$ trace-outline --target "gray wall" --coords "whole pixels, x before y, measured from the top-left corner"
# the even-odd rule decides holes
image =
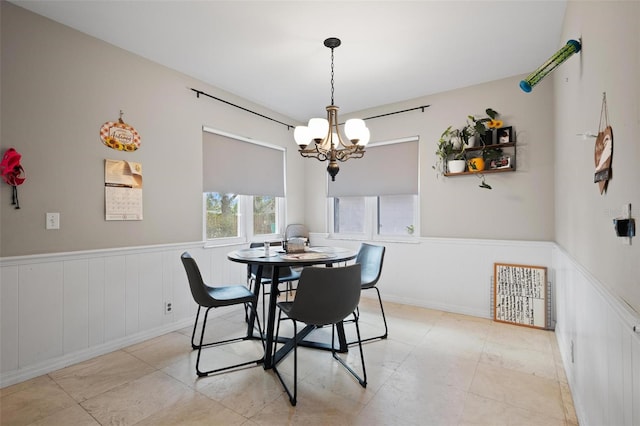
[[[550,80],[528,95],[517,87],[521,77],[515,77],[444,93],[419,98],[362,112],[358,116],[365,117],[426,105],[432,105],[423,112],[415,111],[367,121],[372,133],[372,143],[418,135],[420,147],[421,235],[428,237],[451,237],[549,241],[553,240],[554,225],[553,210],[553,85]],[[449,125],[462,128],[468,115],[482,115],[489,106],[498,111],[506,126],[513,126],[517,135],[517,169],[516,173],[486,174],[486,180],[494,189],[480,189],[478,176],[438,177],[432,167],[436,162],[435,149],[440,135]],[[324,165],[311,164],[306,170],[306,183],[310,189],[307,193],[307,219],[313,229],[321,229],[325,223],[325,190],[326,182]],[[371,173],[392,173],[392,170],[372,170]],[[349,167],[348,162],[340,167]]]
[[[191,241],[201,239],[201,125],[208,126],[288,147],[288,222],[305,221],[314,232],[326,232],[326,164],[300,158],[287,128],[213,101],[197,98],[186,88],[195,86],[252,108],[248,103],[168,69],[9,4],[3,3],[2,148],[14,146],[23,154],[29,180],[19,189],[23,208],[19,211],[11,209],[9,187],[2,185],[2,256]],[[526,96],[517,88],[518,77],[363,111],[361,117],[429,103],[429,109],[368,121],[375,142],[415,135],[420,136],[421,198],[421,236],[537,240],[553,240],[553,196],[551,83]],[[469,114],[480,114],[489,106],[499,111],[507,125],[513,125],[518,135],[518,172],[487,175],[492,191],[478,188],[479,180],[474,176],[438,179],[432,169],[436,141],[443,129],[450,125],[461,126]],[[104,158],[125,159],[142,162],[144,177],[144,220],[140,222],[104,222],[103,163]],[[125,113],[124,120],[136,127],[142,136],[142,148],[132,154],[112,151],[101,144],[97,133],[103,122],[116,119],[121,108]],[[61,230],[44,230],[45,212],[61,212]]]
[[[286,122],[291,120],[125,51],[2,1],[2,50],[1,151],[13,146],[22,154],[28,180],[19,188],[20,210],[13,210],[9,185],[0,184],[1,238],[0,256],[7,256],[196,241],[202,240],[202,177],[201,130],[204,125],[239,135],[287,147],[287,166],[288,220],[297,222],[303,220],[302,173],[303,162],[297,153],[292,131],[281,125],[207,98],[198,99],[189,88],[194,87]],[[108,222],[104,220],[104,159],[124,159],[142,163],[143,172],[144,221]],[[134,126],[142,136],[142,148],[132,153],[118,152],[104,146],[99,139],[99,129],[105,121],[117,121],[120,109],[124,111],[124,121]],[[60,212],[61,230],[45,230],[45,212]]]
[[[614,234],[612,219],[621,215],[623,204],[631,202],[637,222],[640,214],[640,87],[640,2],[569,2],[566,12],[562,43],[571,38],[582,38],[583,50],[578,58],[572,58],[555,71],[555,113],[556,225],[555,236],[557,242],[589,272],[640,314],[640,241],[635,237],[632,246],[624,245]],[[614,142],[612,167],[613,175],[606,194],[601,195],[594,181],[594,139],[585,140],[575,135],[585,131],[598,132],[603,92],[606,92],[610,124],[613,128]]]

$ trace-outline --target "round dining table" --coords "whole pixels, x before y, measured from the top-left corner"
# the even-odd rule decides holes
[[[353,260],[357,255],[357,251],[338,247],[306,247],[303,252],[289,253],[285,252],[280,246],[270,246],[267,252],[263,247],[242,249],[230,252],[227,256],[230,261],[256,266],[257,270],[255,279],[254,294],[259,296],[264,267],[271,267],[272,272],[270,286],[268,308],[264,334],[265,348],[264,368],[269,369],[286,355],[293,347],[293,339],[286,339],[286,344],[273,355],[275,318],[277,303],[280,268],[289,267],[300,267],[322,265],[331,267],[335,264]],[[316,328],[315,326],[306,326],[294,338],[298,340],[299,345],[331,350],[331,346],[318,342],[307,341],[303,338]],[[339,324],[337,328],[338,340],[338,352],[347,352],[347,344],[343,326]],[[254,327],[255,314],[252,310],[248,323],[248,334],[252,336]]]

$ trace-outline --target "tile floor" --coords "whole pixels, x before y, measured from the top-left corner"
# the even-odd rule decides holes
[[[171,333],[0,390],[0,425],[284,425],[288,424],[327,425],[578,425],[575,412],[553,332],[492,322],[488,320],[392,303],[385,303],[390,332],[389,339],[367,343],[364,347],[369,384],[365,390],[327,352],[302,348],[299,353],[298,405],[292,408],[276,376],[259,366],[198,379],[194,369],[196,352],[190,348],[190,328]],[[259,342],[248,341],[203,351],[204,369],[259,355]],[[365,336],[383,328],[373,300],[362,298],[361,330]],[[217,319],[216,338],[242,329],[243,312],[228,310]],[[360,368],[358,351],[354,346],[347,358],[356,369]],[[289,356],[281,364],[281,371],[291,371],[293,356]],[[328,330],[313,332],[321,340]]]

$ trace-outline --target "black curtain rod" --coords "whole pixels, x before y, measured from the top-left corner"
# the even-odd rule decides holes
[[[430,105],[423,105],[421,106],[412,108],[393,112],[383,114],[365,118],[362,119],[364,120],[368,120],[387,116],[402,113],[408,112],[416,110],[421,109],[421,112],[424,112],[425,108],[430,107]]]
[[[195,92],[197,97],[199,98],[201,94],[216,100],[235,107],[245,111],[259,116],[264,118],[286,126],[288,130],[296,126],[294,126],[277,120],[267,116],[243,107],[222,99],[214,96],[202,91],[192,88],[190,89]]]
[[[259,116],[270,120],[283,125],[287,127],[288,130],[296,126],[285,123],[264,115],[251,110],[214,96],[200,90],[192,88],[189,89],[195,92],[197,97],[199,98],[201,94],[224,103],[235,107],[245,111]],[[412,108],[378,115],[365,118],[362,120],[368,120],[387,116],[402,113],[408,112],[420,109],[423,113],[425,109],[431,105],[423,105],[421,106]]]

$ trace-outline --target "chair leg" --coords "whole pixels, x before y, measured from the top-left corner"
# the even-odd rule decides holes
[[[240,367],[256,363],[256,366],[264,361],[264,353],[265,343],[263,339],[261,339],[263,350],[263,355],[261,358],[240,363],[233,365],[206,371],[202,371],[200,368],[201,353],[203,348],[212,346],[216,346],[243,340],[247,340],[250,336],[241,337],[208,343],[207,344],[203,343],[204,339],[206,325],[208,314],[212,308],[208,308],[205,312],[199,343],[196,347],[198,350],[196,365],[196,372],[199,377],[203,377],[215,373]],[[255,302],[251,302],[247,305],[254,311],[260,334],[262,337],[262,330],[257,311],[257,307]],[[200,306],[199,308],[197,316],[199,315]],[[195,326],[194,328],[194,334],[195,332]]]
[[[198,308],[196,318],[194,324],[191,341],[192,349],[197,349],[200,347],[199,346],[195,344],[194,340],[197,326],[198,321],[201,308],[201,306],[198,306]]]
[[[259,336],[263,347],[263,351],[266,351],[266,344],[265,339],[264,330],[261,325],[260,321],[257,314],[257,301],[256,304],[253,306],[255,315],[255,319],[257,323]],[[246,338],[244,339],[248,339],[250,338],[254,335],[252,334],[247,334]],[[245,304],[246,308],[247,304]]]
[[[358,339],[358,343],[363,372],[364,382],[360,381],[361,385],[366,388],[367,380],[366,368],[365,363],[362,345],[362,342],[359,327],[359,322],[357,316],[355,316],[356,331]]]
[[[296,406],[297,402],[297,341],[296,337],[297,333],[297,322],[294,320],[292,320],[293,324],[293,338],[294,344],[293,348],[294,354],[294,390],[292,394],[289,388],[286,384],[283,378],[278,371],[276,363],[273,364],[273,369],[286,392],[289,398],[290,402],[292,406]],[[280,310],[278,317],[276,332],[274,340],[274,345],[273,354],[274,358],[277,351],[277,344],[282,313]]]
[[[388,328],[385,314],[381,298],[380,292],[378,288],[374,286],[375,287],[371,287],[376,290],[379,302],[379,304],[384,324],[385,331],[384,334],[378,336],[370,337],[361,340],[361,342],[366,342],[378,339],[386,339],[388,336]],[[358,341],[354,340],[349,342],[348,341],[348,345],[353,345]],[[358,315],[355,316],[359,316],[359,309],[357,307]]]
[[[203,343],[197,344],[194,342],[198,319],[200,312],[201,307],[199,305],[192,335],[192,349],[199,349],[201,346],[206,348],[207,347],[214,346],[237,341],[250,339],[254,336],[249,332],[246,336],[242,337],[233,338],[225,340],[212,342],[208,343]],[[260,322],[257,313],[257,309],[252,309],[255,313],[259,334],[264,346],[264,337]],[[251,303],[245,303],[244,306],[245,311],[249,310]],[[206,320],[206,313],[205,315],[205,319],[203,322],[202,330],[204,331]],[[207,311],[208,314],[208,308]],[[255,323],[254,326],[255,329]]]
[[[267,293],[265,289],[265,285],[261,282],[262,298],[262,311],[263,323],[266,324],[265,317],[265,297],[270,293]],[[252,291],[253,291],[253,285],[255,285],[255,279],[253,278],[249,278],[248,288]],[[249,320],[248,311],[246,307],[245,308],[245,322],[249,323]]]
[[[247,281],[247,286],[250,291],[253,291],[254,280],[250,277],[252,276],[248,276]],[[246,304],[245,304],[244,308],[245,312],[245,322],[248,323],[249,321],[249,317],[248,308]]]
[[[341,363],[358,381],[362,387],[366,388],[367,382],[367,377],[362,344],[359,327],[358,316],[353,312],[354,318],[353,322],[354,322],[356,327],[357,341],[359,347],[362,367],[363,377],[360,377],[337,353],[334,346],[335,344],[335,325],[332,326],[332,353],[333,357]]]
[[[285,301],[289,301],[289,296],[293,291],[294,290],[293,286],[292,281],[288,281],[287,284],[287,289],[285,295]]]
[[[262,295],[262,314],[263,322],[266,326],[266,295],[269,294],[270,297],[270,293],[267,293],[266,294],[265,285],[263,284],[259,284],[261,285]]]

